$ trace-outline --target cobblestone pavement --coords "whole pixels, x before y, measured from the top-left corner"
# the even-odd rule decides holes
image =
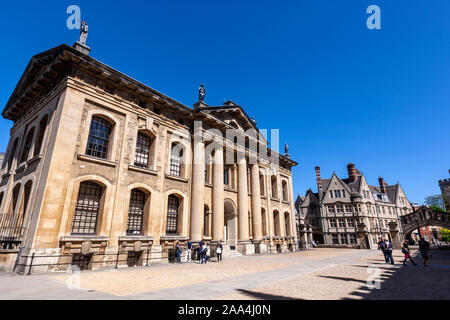
[[[81,273],[79,278],[64,273],[27,276],[21,276],[13,274],[0,274],[0,299],[178,299],[182,300],[199,299],[331,299],[450,299],[450,251],[433,251],[433,257],[428,268],[421,266],[401,266],[402,256],[399,251],[394,255],[397,265],[386,265],[379,251],[340,249],[316,249],[287,254],[240,257],[225,260],[220,263],[171,265],[91,271]],[[369,289],[367,281],[373,278],[369,285],[379,286],[380,289]],[[82,289],[69,289],[77,284],[77,278]]]

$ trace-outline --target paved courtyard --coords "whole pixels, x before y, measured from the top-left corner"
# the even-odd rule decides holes
[[[217,299],[222,300],[245,299],[450,299],[450,251],[432,251],[433,257],[428,268],[421,266],[401,266],[402,256],[399,250],[394,255],[397,265],[386,265],[379,251],[343,249],[328,249],[324,248],[279,255],[273,255],[238,257],[227,259],[220,263],[214,262],[202,265],[196,263],[177,265],[166,265],[81,272],[80,276],[63,273],[23,276],[12,274],[0,274],[0,299],[185,299]],[[367,283],[374,285],[379,285],[379,289],[370,289]]]

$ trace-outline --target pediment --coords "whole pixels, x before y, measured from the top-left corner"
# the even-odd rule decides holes
[[[207,113],[224,122],[231,126],[232,128],[245,131],[251,129],[258,131],[255,121],[251,119],[243,109],[242,107],[238,105],[231,101],[227,101],[229,102],[225,102],[223,106],[219,106],[209,107],[202,108],[202,111]]]
[[[37,55],[33,56],[21,77],[5,107],[2,112],[2,115],[7,119],[13,120],[20,114],[24,112],[27,107],[34,99],[38,99],[44,92],[49,90],[58,74],[60,65],[56,65],[61,61],[60,57],[62,53],[67,47],[66,45],[62,45]]]

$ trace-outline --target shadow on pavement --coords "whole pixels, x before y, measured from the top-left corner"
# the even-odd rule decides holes
[[[450,268],[446,268],[450,265],[450,252],[436,249],[432,251],[433,258],[429,260],[429,267],[423,267],[421,258],[417,253],[412,257],[418,265],[414,267],[408,259],[407,266],[402,266],[403,260],[396,256],[396,266],[387,265],[379,260],[368,260],[369,265],[352,265],[352,267],[370,268],[370,272],[379,269],[378,276],[372,279],[378,281],[379,289],[370,289],[366,281],[358,279],[328,276],[320,276],[337,280],[358,282],[363,285],[352,292],[350,298],[345,298],[345,300],[361,299],[370,300],[446,300],[450,299]],[[369,277],[369,268],[368,270],[368,279]]]
[[[283,296],[275,295],[264,293],[251,291],[243,289],[238,289],[237,291],[252,298],[260,299],[265,300],[300,300],[294,298]]]

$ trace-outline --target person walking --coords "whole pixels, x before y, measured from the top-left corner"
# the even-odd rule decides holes
[[[177,263],[181,263],[181,250],[179,242],[177,242],[176,245],[175,250],[176,248],[176,251]]]
[[[211,256],[211,248],[212,247],[208,246],[206,248],[206,252],[205,265],[206,263],[210,258]]]
[[[404,241],[402,247],[402,254],[403,252],[405,259],[404,257],[403,265],[406,266],[408,265],[406,264],[408,257],[414,266],[417,264],[413,261],[413,260],[410,254],[410,249],[407,241]]]
[[[423,238],[421,238],[418,244],[419,244],[419,250],[423,260],[424,267],[428,267],[427,262],[428,261],[430,254],[429,256],[430,244]]]
[[[190,263],[191,263],[192,259],[192,242],[190,241],[188,241],[187,248],[185,256],[185,262]]]
[[[388,258],[386,252],[385,243],[384,239],[380,237],[378,243],[378,247],[382,252],[384,256],[385,262],[388,263]]]
[[[203,247],[203,242],[201,241],[199,241],[198,246],[198,260],[199,262],[197,263],[200,263],[202,259]]]
[[[221,243],[220,241],[216,250],[217,255],[218,259],[218,262],[222,261],[222,259],[223,245]]]
[[[206,262],[207,259],[206,256],[207,258],[207,253],[208,247],[206,243],[202,243],[201,259],[201,263],[202,265],[204,261],[206,265],[207,260]]]
[[[393,252],[393,248],[392,243],[388,240],[386,240],[384,241],[385,245],[385,250],[387,258],[386,263],[389,263],[393,265],[395,264],[394,261],[392,254]]]

